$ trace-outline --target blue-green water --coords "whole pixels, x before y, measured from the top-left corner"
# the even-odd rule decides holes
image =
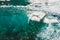
[[[42,20],[43,20],[42,18],[41,22],[38,22],[30,20],[28,24],[28,21],[27,10],[25,10],[21,8],[0,8],[0,39],[3,40],[22,40],[20,39],[25,40],[35,40],[36,36],[36,35],[40,30],[43,26],[44,28],[46,24],[47,26],[49,25],[45,23],[44,24]],[[33,24],[33,25],[32,26],[32,24]]]
[[[25,6],[31,3],[30,2],[29,0],[8,0],[10,1],[4,0],[6,1],[0,1],[0,5],[21,5]]]
[[[12,8],[0,8],[0,38],[1,38],[5,40],[7,39],[4,39],[6,36],[6,38],[9,37],[10,38],[11,37],[15,37],[13,36],[17,37],[18,34],[19,37],[19,33],[23,33],[22,32],[25,33],[22,31],[24,31],[27,24],[28,24],[27,20],[28,22],[28,16],[27,18],[26,11],[24,9]],[[21,34],[21,35],[22,35],[23,34]],[[10,40],[10,39],[9,38],[9,40]],[[16,40],[17,40],[18,39],[16,39]],[[21,32],[20,32],[20,31],[21,31]],[[16,36],[15,36],[15,35],[16,35]]]
[[[52,21],[53,22],[45,23],[45,22],[48,22],[46,21],[44,22],[45,18],[49,19],[48,21],[50,20],[50,21],[53,20],[53,18],[56,18],[54,17],[52,18],[52,15],[47,15],[43,17],[39,22],[31,20],[31,19],[29,20],[29,17],[28,14],[30,13],[28,12],[29,10],[27,10],[26,8],[23,7],[7,7],[5,8],[5,7],[2,7],[0,8],[0,40],[52,40],[52,39],[54,40],[55,38],[58,38],[59,39],[59,36],[60,36],[59,32],[60,32],[60,25],[59,22],[57,22],[54,20],[55,22]],[[50,13],[49,13],[50,14]],[[53,14],[53,13],[52,13]],[[57,15],[58,16],[58,15]],[[57,18],[58,18],[58,17]],[[49,18],[50,18],[50,19]],[[28,20],[29,20],[29,21]],[[55,34],[56,34],[56,35]]]
[[[0,1],[0,5],[5,5],[5,6],[9,6],[10,5],[11,7],[2,7],[0,6],[0,40],[57,40],[57,39],[60,40],[60,24],[59,24],[59,21],[60,21],[59,19],[60,19],[60,16],[57,13],[54,14],[54,13],[48,12],[44,8],[41,8],[46,11],[45,13],[46,13],[46,16],[43,17],[38,23],[37,21],[33,21],[33,20],[29,19],[31,17],[29,16],[29,11],[31,11],[31,14],[33,14],[34,15],[33,12],[35,13],[36,10],[38,14],[40,11],[38,11],[39,10],[39,7],[43,7],[43,6],[39,6],[40,5],[34,4],[34,3],[31,3],[32,5],[29,5],[30,4],[29,0],[10,0],[10,2],[7,2],[7,1],[5,2]],[[43,22],[45,20],[45,18],[47,18],[47,21]],[[35,15],[36,17],[38,17],[38,15]],[[34,6],[36,9],[34,9]],[[58,21],[57,23],[56,20]],[[29,5],[28,7],[27,5]],[[17,8],[16,6],[18,6]],[[20,6],[22,6],[21,8]],[[44,12],[44,11],[41,11]],[[24,8],[24,7],[26,7]],[[28,9],[28,8],[30,8]],[[47,14],[47,13],[49,13]],[[54,16],[52,17],[52,16]],[[49,19],[49,18],[51,18]],[[51,20],[53,20],[51,21]],[[13,7],[14,6],[14,7]],[[35,6],[36,6],[36,7]],[[38,7],[39,6],[39,7]],[[33,10],[32,9],[33,9]],[[57,14],[57,15],[56,15]],[[55,18],[55,19],[54,18]],[[57,19],[56,18],[57,18]],[[55,20],[56,19],[56,20]],[[55,21],[55,22],[54,22]],[[48,23],[47,23],[48,22]]]

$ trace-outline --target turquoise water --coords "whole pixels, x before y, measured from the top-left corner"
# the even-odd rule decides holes
[[[0,8],[0,40],[53,40],[51,39],[55,40],[52,38],[56,38],[54,37],[58,38],[60,35],[59,36],[59,31],[56,30],[60,30],[60,26],[59,23],[55,22],[52,22],[51,24],[43,22],[45,17],[42,18],[39,22],[31,20],[28,22],[29,19],[28,12],[29,14],[28,9],[27,11],[24,7],[20,8],[22,7],[19,8],[15,7],[16,8],[12,7],[8,7],[4,8]],[[49,14],[48,17],[50,17]],[[49,36],[50,39],[48,39]],[[47,19],[47,16],[46,17]],[[53,18],[54,18],[54,17],[53,16]],[[49,18],[49,20],[50,20],[50,19]],[[57,34],[57,32],[58,32],[58,33]],[[55,34],[56,34],[56,35],[55,36]],[[37,35],[38,35],[38,36],[37,37]],[[57,36],[58,37],[56,37],[56,36]]]
[[[10,0],[12,5],[26,5],[30,4],[29,0]]]
[[[8,1],[6,0],[4,1],[0,1],[0,5],[20,5],[26,6],[26,5],[30,4],[30,1],[28,0],[12,0]],[[2,4],[2,3],[3,3],[4,4]]]
[[[27,25],[28,18],[26,14],[26,11],[24,9],[12,8],[0,8],[0,38],[4,39],[5,40],[7,39],[5,39],[3,38],[7,37],[5,38],[10,37],[17,35],[19,35],[19,33],[17,32],[23,31],[23,27]]]
[[[28,24],[28,21],[27,10],[25,10],[21,8],[0,8],[0,36],[1,40],[22,40],[20,39],[25,40],[35,40],[37,32],[38,34],[41,28],[46,26],[47,28],[48,24],[44,23],[43,23],[42,19],[43,20],[42,18],[41,22],[38,22],[30,20]]]
[[[0,40],[56,40],[56,39],[59,39],[60,40],[59,36],[60,37],[60,25],[59,22],[56,23],[56,22],[53,22],[50,24],[50,23],[45,23],[45,22],[43,22],[44,21],[44,18],[47,18],[50,17],[50,18],[53,19],[54,17],[56,17],[56,15],[52,15],[53,13],[50,14],[50,12],[45,12],[48,13],[49,15],[46,15],[46,17],[42,18],[38,23],[37,21],[29,20],[29,16],[28,16],[29,13],[28,11],[31,11],[31,10],[28,10],[28,8],[30,9],[28,6],[27,9],[23,7],[30,4],[29,0],[10,0],[10,2],[7,3],[7,5],[6,4],[5,2],[4,5],[8,6],[7,5],[11,5],[14,6],[15,5],[23,6],[22,8],[20,7],[18,8],[18,7],[6,7],[6,8],[5,7],[2,7],[0,8]],[[60,17],[58,17],[58,15],[57,15],[57,21]],[[53,18],[51,18],[53,16],[54,16]],[[32,6],[34,6],[34,4]],[[39,10],[38,12],[40,12]],[[33,10],[32,11],[34,12]],[[50,19],[48,20],[49,21]],[[1,2],[0,3],[1,4]],[[37,8],[39,8],[37,7]],[[55,39],[55,38],[57,38]],[[37,11],[37,10],[36,10]],[[29,20],[29,21],[28,20]],[[55,20],[54,21],[55,21]],[[46,21],[47,22],[47,21]]]

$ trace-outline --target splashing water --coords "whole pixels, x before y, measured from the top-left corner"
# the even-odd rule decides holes
[[[43,26],[43,30],[37,34],[37,39],[35,40],[58,40],[56,39],[60,40],[60,28],[59,30],[60,26],[59,28],[60,24],[56,18],[50,16],[50,18],[47,18],[47,16],[44,20],[44,22],[48,23],[49,25],[50,26],[46,27],[46,30]]]

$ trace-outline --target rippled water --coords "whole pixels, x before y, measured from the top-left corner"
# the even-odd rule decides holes
[[[34,3],[26,6],[13,6],[13,5],[9,7],[5,7],[1,6],[0,11],[0,39],[3,40],[60,40],[60,17],[59,14],[60,16],[59,9],[58,10],[59,6],[58,8],[57,5],[52,6],[39,3],[35,4],[37,3]],[[55,10],[53,9],[56,8]],[[56,11],[57,10],[59,11]]]
[[[37,39],[35,40],[58,40],[56,39],[60,40],[60,24],[58,20],[55,18],[53,20],[53,16],[52,19],[49,19],[48,25],[49,23],[48,27],[44,28],[44,26],[41,32],[37,34]],[[57,21],[54,20],[56,19]],[[51,17],[51,16],[50,15],[50,17]],[[47,21],[46,20],[46,22],[47,22]]]

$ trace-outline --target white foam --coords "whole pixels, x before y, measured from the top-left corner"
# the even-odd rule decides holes
[[[57,22],[59,21],[55,18],[56,19],[51,19],[45,18],[44,21],[46,23],[50,23]]]
[[[39,12],[35,11],[30,14],[29,15],[29,20],[31,20],[39,22],[46,14],[43,12]]]

